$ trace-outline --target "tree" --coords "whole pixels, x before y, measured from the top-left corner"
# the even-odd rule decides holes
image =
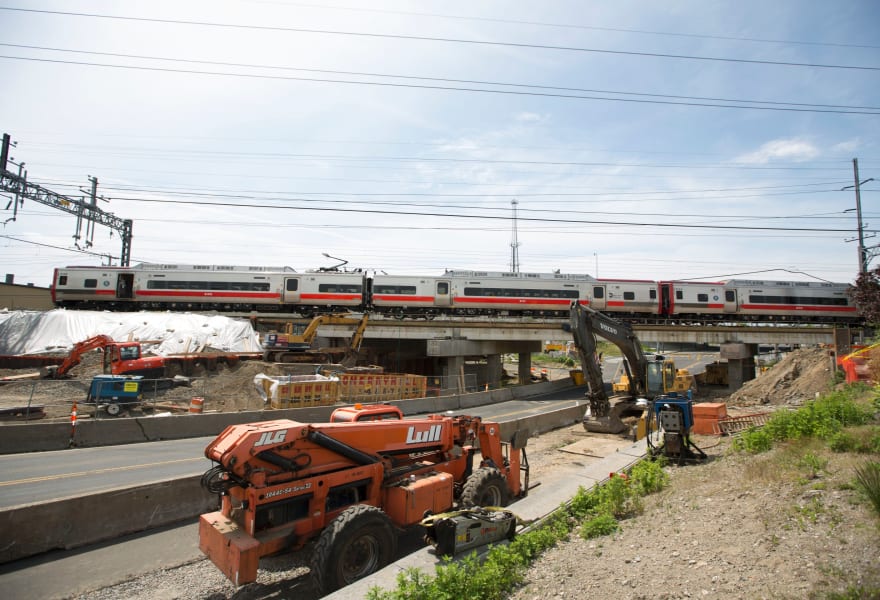
[[[873,270],[859,274],[854,285],[847,293],[856,306],[860,315],[864,317],[869,324],[880,324],[880,266]]]

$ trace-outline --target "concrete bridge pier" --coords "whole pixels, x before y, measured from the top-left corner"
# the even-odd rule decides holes
[[[472,340],[461,338],[427,340],[427,353],[429,357],[439,358],[443,377],[444,385],[447,390],[459,392],[465,391],[465,374],[477,372],[477,388],[483,388],[487,385],[491,390],[500,387],[502,375],[502,354],[517,353],[520,359],[519,366],[520,381],[530,382],[531,353],[541,351],[541,341],[496,341]],[[469,360],[477,360],[484,363],[475,370],[465,362]]]
[[[727,342],[720,345],[720,358],[728,361],[728,385],[731,392],[735,391],[741,388],[745,382],[754,379],[756,369],[755,356],[757,355],[758,345],[738,342]]]

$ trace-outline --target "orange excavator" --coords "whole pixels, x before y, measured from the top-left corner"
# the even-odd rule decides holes
[[[398,413],[373,406],[350,409],[364,412],[365,420],[352,413],[336,422],[305,424],[288,419],[229,426],[205,449],[205,456],[219,464],[203,474],[202,486],[221,497],[221,510],[201,515],[199,527],[200,548],[236,586],[256,581],[259,558],[286,550],[300,550],[312,541],[311,571],[319,590],[327,594],[386,566],[395,556],[398,530],[422,522],[426,515],[444,513],[454,507],[501,506],[527,494],[529,471],[525,448],[528,432],[518,431],[507,441],[502,441],[500,426],[471,416],[430,415],[424,418],[401,420]],[[482,459],[475,465],[476,442]]]
[[[116,342],[107,335],[97,335],[76,344],[61,365],[48,368],[46,375],[52,378],[62,378],[75,366],[81,362],[83,355],[89,351],[100,348],[104,350],[103,359],[103,372],[115,375],[139,375],[145,378],[158,378],[164,376],[166,363],[164,357],[142,357],[140,342]]]

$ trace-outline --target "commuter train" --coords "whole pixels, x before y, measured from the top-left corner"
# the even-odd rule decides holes
[[[71,267],[55,269],[51,291],[56,307],[104,310],[187,310],[233,312],[284,312],[310,316],[328,312],[365,311],[401,317],[432,318],[438,315],[567,317],[571,302],[578,302],[625,320],[647,322],[753,321],[848,322],[860,320],[847,291],[850,285],[838,283],[738,280],[711,282],[634,280],[597,278],[585,274],[484,272],[452,270],[437,276],[412,276],[333,270],[298,272],[288,267],[187,266],[162,264],[141,264],[130,267]]]

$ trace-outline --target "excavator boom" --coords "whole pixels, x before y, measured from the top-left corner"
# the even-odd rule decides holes
[[[636,398],[645,396],[648,392],[646,379],[648,362],[641,348],[640,342],[629,325],[615,320],[589,307],[573,302],[570,311],[570,327],[574,342],[578,351],[584,374],[590,389],[588,396],[590,407],[590,415],[584,419],[584,426],[589,431],[608,433],[619,433],[628,428],[619,417],[634,406]],[[629,383],[629,394],[617,398],[613,405],[605,389],[596,351],[595,335],[599,335],[618,346],[626,359],[624,363]]]

